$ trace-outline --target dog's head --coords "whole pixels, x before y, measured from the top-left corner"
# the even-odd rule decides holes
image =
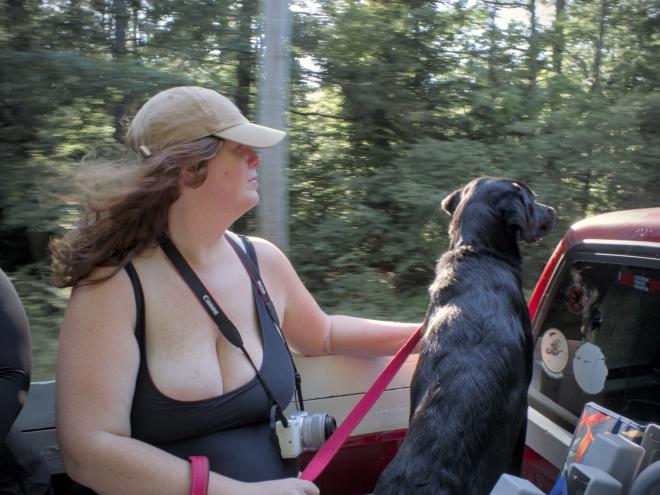
[[[464,188],[454,191],[442,201],[442,208],[453,217],[450,226],[450,238],[452,247],[462,244],[470,244],[506,252],[511,251],[517,254],[517,242],[519,238],[527,242],[534,242],[549,232],[554,225],[555,209],[536,202],[535,195],[524,183],[510,179],[487,177],[481,177],[470,182]]]

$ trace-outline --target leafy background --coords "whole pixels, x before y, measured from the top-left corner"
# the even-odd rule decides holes
[[[660,8],[655,0],[406,0],[292,0],[293,27],[289,117],[290,161],[288,170],[290,255],[305,283],[326,310],[380,318],[421,321],[435,259],[446,249],[448,217],[438,209],[443,196],[481,174],[510,176],[529,183],[543,202],[557,208],[560,217],[554,234],[525,249],[525,291],[530,290],[562,232],[575,220],[604,211],[658,205],[660,196]],[[49,285],[47,241],[75,223],[79,208],[72,197],[75,174],[90,163],[88,158],[119,155],[127,120],[152,93],[177,84],[198,84],[217,89],[235,100],[249,118],[254,118],[262,24],[258,0],[1,0],[0,9],[0,264],[14,282],[27,309],[33,333],[34,379],[52,378],[57,334],[69,292]],[[251,234],[260,229],[252,212],[234,227]]]

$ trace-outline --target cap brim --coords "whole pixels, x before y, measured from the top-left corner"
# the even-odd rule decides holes
[[[280,142],[287,134],[283,131],[247,122],[247,123],[238,125],[222,131],[215,134],[216,136],[243,144],[255,147],[264,148],[273,146]]]

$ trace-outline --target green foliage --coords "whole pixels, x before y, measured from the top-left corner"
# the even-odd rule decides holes
[[[26,311],[30,325],[33,351],[32,360],[32,381],[52,379],[55,366],[57,350],[56,340],[69,296],[70,290],[54,288],[49,282],[49,268],[47,263],[41,262],[22,266],[21,268],[7,274],[16,289]]]
[[[531,26],[527,17],[504,25],[500,16],[508,12],[505,2],[366,0],[295,1],[289,128],[291,158],[289,171],[291,258],[311,291],[326,309],[373,317],[420,320],[426,308],[426,288],[432,279],[435,260],[446,248],[449,217],[439,209],[442,197],[479,175],[509,176],[527,182],[544,202],[558,209],[559,219],[555,232],[537,245],[525,248],[525,289],[528,293],[564,228],[581,217],[609,210],[657,205],[660,194],[660,99],[657,82],[660,75],[660,18],[655,0],[608,0],[605,14],[601,0],[567,0],[562,20]],[[261,40],[257,0],[221,1],[82,0],[77,2],[24,0],[0,3],[0,126],[3,132],[0,141],[0,263],[21,287],[36,334],[53,336],[61,315],[62,293],[52,294],[42,276],[43,265],[26,264],[43,252],[43,239],[75,222],[78,207],[68,199],[82,158],[93,152],[106,156],[119,152],[126,120],[151,93],[176,84],[202,84],[234,97],[248,115],[255,115],[257,63]],[[238,227],[245,231],[253,230],[252,216]],[[50,345],[35,337],[38,346]]]

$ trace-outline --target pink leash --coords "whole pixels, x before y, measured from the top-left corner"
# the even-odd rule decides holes
[[[312,458],[300,476],[304,480],[313,481],[320,475],[334,457],[347,438],[354,430],[384,391],[420,339],[421,332],[425,325],[426,320],[409,338],[377,378],[370,388],[352,410],[343,422]]]

